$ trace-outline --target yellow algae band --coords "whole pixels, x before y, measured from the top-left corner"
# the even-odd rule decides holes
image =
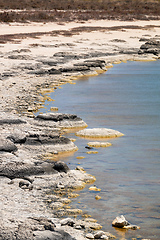
[[[80,159],[84,159],[86,157],[82,156],[78,156],[75,158]]]
[[[76,136],[87,138],[113,138],[123,136],[124,134],[118,131],[112,129],[102,128],[95,128],[91,129],[85,129],[81,130],[76,133]]]
[[[111,143],[107,142],[89,142],[87,145],[90,147],[108,147],[112,145]]]
[[[95,198],[96,200],[100,200],[102,198],[98,195],[96,195]]]
[[[58,107],[52,107],[51,106],[50,111],[58,111]]]
[[[101,189],[94,186],[92,186],[88,189],[91,191],[101,191]]]
[[[97,154],[99,152],[97,151],[87,151],[87,154]]]

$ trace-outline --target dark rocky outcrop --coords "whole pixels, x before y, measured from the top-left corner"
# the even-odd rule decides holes
[[[52,121],[56,122],[66,120],[77,121],[82,120],[81,118],[77,117],[78,116],[74,114],[70,114],[56,113],[48,113],[44,114],[40,114],[34,119],[37,120],[43,120]]]
[[[148,41],[144,44],[142,44],[139,51],[138,50],[138,54],[146,54],[144,53],[148,54],[152,54],[158,56],[160,53],[160,41],[158,40],[150,40]]]
[[[45,134],[47,135],[34,134],[30,134],[30,135],[26,137],[26,139],[25,144],[32,145],[38,145],[55,144],[67,144],[71,141],[68,138],[59,136],[60,135],[49,135]]]
[[[16,132],[12,134],[7,137],[7,139],[11,140],[13,143],[20,143],[21,144],[26,142],[26,134],[25,134],[21,132]]]
[[[5,119],[0,119],[0,125],[5,124],[23,124],[27,122],[21,119],[15,118],[3,118]]]
[[[28,163],[18,162],[11,162],[8,164],[1,164],[0,167],[0,176],[5,176],[11,179],[18,178],[23,178],[27,176],[42,174],[50,172],[54,173],[58,172],[53,168],[53,164],[45,162],[38,162],[27,164]]]
[[[74,66],[79,67],[87,67],[89,71],[90,68],[97,68],[97,67],[101,68],[105,67],[105,61],[103,60],[87,60],[81,63],[78,63],[74,64]]]
[[[55,163],[53,167],[56,171],[61,172],[65,172],[66,174],[69,170],[69,168],[66,163],[62,162],[63,161],[59,161]]]
[[[7,152],[12,152],[17,151],[17,148],[14,143],[9,140],[1,138],[0,141],[0,153],[1,151],[4,152],[2,151]]]

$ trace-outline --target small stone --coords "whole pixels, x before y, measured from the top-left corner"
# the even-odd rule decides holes
[[[122,227],[126,226],[130,225],[128,221],[127,222],[125,218],[122,214],[121,216],[117,216],[114,220],[113,219],[112,226],[120,228],[124,228]]]
[[[125,229],[130,229],[135,230],[140,229],[140,227],[136,225],[131,225],[131,224],[127,226],[124,226]]]
[[[87,222],[92,222],[96,223],[98,221],[96,219],[90,218],[87,217],[85,220]]]
[[[100,200],[102,198],[98,195],[96,195],[95,199],[98,200]]]
[[[128,222],[122,214],[119,218],[119,216],[114,219],[113,223],[112,221],[112,226],[115,227],[129,229],[135,230],[140,229],[140,227],[136,225],[133,225]]]
[[[69,193],[68,196],[68,198],[75,198],[79,196],[79,194],[75,193]]]
[[[60,221],[61,226],[68,225],[68,226],[72,226],[72,228],[75,223],[75,221],[71,218],[66,218]]]
[[[83,171],[84,172],[85,171],[83,167],[77,166],[75,170]]]
[[[95,233],[94,236],[95,239],[101,239],[101,237],[105,235],[107,237],[103,231],[99,231]],[[104,239],[104,238],[103,237],[103,239]]]
[[[51,106],[50,111],[58,111],[58,107],[52,107]]]
[[[97,186],[91,186],[89,189],[89,190],[94,191],[101,191],[101,189],[96,187]]]
[[[79,225],[77,225],[76,227],[75,225],[75,229],[80,230],[83,228]]]
[[[109,239],[105,234],[101,236],[100,239],[108,240]]]
[[[90,239],[94,239],[94,235],[90,233],[88,233],[87,235],[86,233],[86,238]]]

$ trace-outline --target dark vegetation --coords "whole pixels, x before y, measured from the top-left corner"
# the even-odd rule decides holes
[[[159,19],[160,13],[160,0],[13,0],[0,0],[0,9],[3,9],[0,13],[0,21],[2,22],[23,21],[21,22],[30,21],[75,21],[73,20],[83,21],[91,19],[109,19],[128,20],[139,19],[143,20],[152,19]],[[14,11],[18,9],[20,11]]]

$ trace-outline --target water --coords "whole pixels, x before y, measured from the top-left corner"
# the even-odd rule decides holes
[[[54,104],[49,101],[48,111],[53,105],[59,108],[59,112],[68,113],[74,113],[81,117],[87,123],[89,127],[103,127],[115,129],[125,134],[125,136],[116,139],[108,140],[114,145],[110,147],[98,149],[98,154],[87,154],[86,147],[88,140],[75,137],[73,133],[67,136],[77,138],[76,144],[80,149],[72,156],[62,159],[70,163],[72,169],[79,163],[89,173],[97,177],[96,186],[102,189],[100,193],[88,191],[89,185],[81,192],[79,197],[73,201],[72,206],[81,208],[85,214],[86,213],[97,219],[99,223],[103,225],[103,229],[116,235],[118,239],[147,238],[156,240],[160,239],[160,61],[155,62],[129,62],[116,65],[104,74],[94,77],[77,80],[75,85],[66,84],[51,94],[51,98],[55,99]],[[133,224],[139,225],[142,229],[135,231],[131,230],[127,231],[122,231],[114,229],[111,225],[113,219],[120,214],[125,215],[126,219]],[[94,199],[97,194],[102,197],[99,201]],[[84,156],[84,159],[76,159],[77,156]]]

